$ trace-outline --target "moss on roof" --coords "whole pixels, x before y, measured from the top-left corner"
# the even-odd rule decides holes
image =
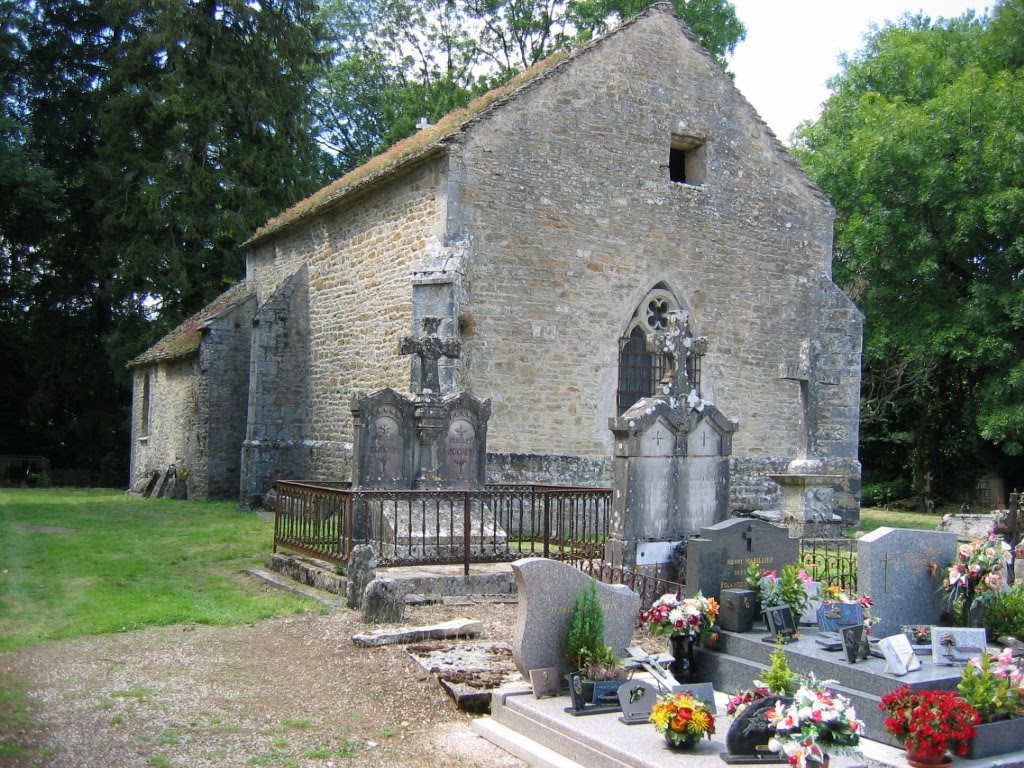
[[[391,147],[267,222],[245,243],[245,247],[251,247],[308,217],[315,215],[358,188],[388,175],[410,162],[444,151],[443,143],[491,107],[506,100],[516,92],[579,53],[579,48],[571,54],[560,50],[518,74],[506,83],[474,99],[467,107],[454,110],[439,121],[398,142]]]
[[[202,336],[202,331],[205,325],[222,313],[244,302],[253,295],[244,281],[230,288],[209,304],[171,331],[150,348],[127,363],[127,367],[131,368],[163,361],[183,358],[193,353],[198,349]]]

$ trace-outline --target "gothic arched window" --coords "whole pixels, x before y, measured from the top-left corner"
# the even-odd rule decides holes
[[[620,415],[640,399],[654,394],[656,386],[666,371],[664,356],[647,351],[646,341],[649,334],[666,330],[668,326],[668,313],[680,309],[679,303],[664,283],[658,283],[648,293],[634,311],[625,333],[619,342],[618,385],[616,399],[617,414]]]

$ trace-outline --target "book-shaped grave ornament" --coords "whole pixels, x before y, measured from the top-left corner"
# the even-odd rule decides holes
[[[829,602],[822,602],[817,611],[818,628],[822,632],[838,632],[845,627],[864,623],[864,607],[859,603]]]
[[[789,606],[771,606],[764,611],[769,634],[761,639],[766,642],[775,643],[780,639],[784,643],[794,642],[797,629],[797,619]]]
[[[720,753],[721,760],[728,764],[787,763],[788,759],[784,753],[773,752],[768,746],[769,741],[777,734],[775,724],[767,719],[767,712],[777,705],[782,709],[792,704],[793,698],[776,695],[771,695],[747,706],[732,722],[726,736],[726,746],[729,751]]]
[[[965,628],[939,627],[932,627],[932,662],[937,666],[947,666],[964,665],[972,658],[978,656],[987,649],[987,640],[985,628]]]
[[[903,632],[881,639],[878,646],[887,662],[883,673],[901,676],[921,668],[921,662],[917,657],[908,637]]]

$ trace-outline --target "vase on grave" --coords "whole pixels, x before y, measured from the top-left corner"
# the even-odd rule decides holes
[[[676,681],[682,684],[698,682],[696,660],[694,650],[696,636],[688,633],[673,633],[670,638],[671,653],[674,659],[669,665],[669,669]]]
[[[666,731],[665,735],[666,743],[671,750],[682,752],[693,750],[699,743],[702,737],[700,734],[696,734],[682,733]]]

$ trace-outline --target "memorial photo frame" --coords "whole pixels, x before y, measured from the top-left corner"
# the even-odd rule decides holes
[[[766,609],[765,614],[769,635],[773,640],[781,635],[783,642],[789,642],[794,639],[798,628],[797,619],[789,606],[774,606]]]
[[[560,695],[561,689],[562,679],[556,667],[538,669],[530,670],[529,675],[533,693],[536,698],[543,698]]]
[[[866,659],[868,654],[865,649],[866,628],[863,624],[859,624],[842,628],[841,632],[843,648],[848,662],[855,663],[860,660]]]

